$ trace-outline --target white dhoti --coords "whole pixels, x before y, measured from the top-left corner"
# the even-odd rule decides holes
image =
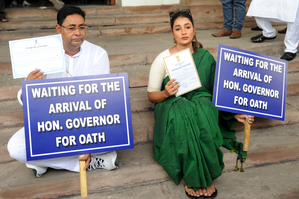
[[[298,20],[296,20],[293,22],[288,22],[287,25],[287,30],[284,41],[286,48],[284,51],[287,52],[296,53],[299,42],[299,12],[297,12],[297,14]],[[266,37],[275,37],[276,35],[276,29],[273,28],[271,24],[271,22],[283,22],[285,21],[280,21],[276,19],[272,19],[266,18],[255,17],[256,22],[258,26],[262,29],[263,29],[263,35]]]
[[[79,165],[78,156],[73,156],[58,158],[48,159],[33,161],[29,161],[27,162],[26,154],[25,135],[24,128],[22,128],[13,135],[9,141],[7,146],[10,156],[15,159],[21,162],[26,163],[37,166],[43,167],[47,167],[55,169],[63,169],[76,172],[79,172]]]
[[[299,0],[252,0],[252,1],[248,10],[247,15],[247,16],[252,17],[258,17],[276,19],[280,20],[284,22],[294,22],[296,18],[296,14],[298,9],[299,1]]]
[[[250,7],[246,15],[250,17],[255,17],[256,22],[259,27],[263,30],[263,35],[266,37],[276,37],[276,29],[272,28],[271,22],[280,22],[287,23],[287,31],[285,37],[284,43],[286,47],[285,52],[296,53],[299,42],[299,0],[283,0],[285,1],[277,0],[253,0],[250,5]]]

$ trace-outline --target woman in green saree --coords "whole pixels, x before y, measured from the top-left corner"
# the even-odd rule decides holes
[[[208,198],[215,198],[218,194],[213,184],[213,180],[220,176],[224,167],[223,158],[223,154],[219,147],[224,144],[230,149],[234,149],[235,141],[234,131],[232,128],[236,121],[244,122],[247,120],[252,123],[255,117],[239,114],[223,113],[219,113],[218,109],[213,105],[212,100],[215,70],[215,61],[212,55],[206,50],[202,49],[202,45],[196,39],[194,24],[190,10],[188,9],[170,13],[170,20],[173,38],[175,42],[175,46],[160,53],[153,63],[150,71],[148,89],[148,97],[151,102],[155,103],[155,122],[153,143],[154,159],[160,163],[171,178],[178,185],[182,180],[188,197],[195,198],[203,197]],[[178,92],[179,83],[174,80],[170,80],[164,66],[163,58],[186,48],[190,48],[202,85],[202,87],[178,97],[173,96]]]

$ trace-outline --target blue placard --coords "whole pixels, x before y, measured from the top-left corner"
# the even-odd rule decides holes
[[[286,97],[288,62],[284,60],[256,53],[219,44],[218,49],[217,62],[214,87],[213,102],[218,109],[224,111],[236,113],[253,115],[259,117],[284,121],[285,117]]]
[[[22,82],[22,90],[24,119],[27,159],[28,161],[35,160],[94,153],[134,148],[132,129],[131,113],[128,78],[127,72],[114,74],[63,78],[38,80]]]

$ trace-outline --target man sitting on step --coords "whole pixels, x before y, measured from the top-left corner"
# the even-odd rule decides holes
[[[65,51],[65,62],[68,72],[62,72],[45,75],[40,69],[31,72],[28,76],[26,80],[30,80],[56,78],[75,76],[80,76],[106,74],[110,73],[109,61],[107,52],[99,46],[92,44],[85,40],[86,33],[85,14],[79,7],[71,6],[65,6],[58,12],[57,17],[56,32],[62,36],[63,43],[63,47]],[[22,128],[12,136],[8,143],[7,147],[11,157],[21,162],[25,163],[28,168],[32,170],[36,177],[39,177],[46,172],[48,168],[61,169],[65,169],[70,171],[79,172],[79,162],[77,156],[66,157],[26,162],[26,156],[25,137],[24,128]],[[86,162],[85,169],[92,170],[92,169],[101,168],[109,170],[116,169],[118,166],[118,161],[116,152],[115,151],[107,153],[88,154],[81,158],[79,160]],[[19,101],[22,105],[21,89],[18,94]]]
[[[282,1],[274,0],[276,1],[270,0],[252,0],[248,11],[247,16],[254,17],[258,26],[263,30],[262,34],[256,36],[251,38],[252,43],[260,43],[266,40],[271,40],[276,38],[276,29],[272,28],[271,22],[287,22],[287,29],[284,41],[286,47],[285,52],[280,59],[288,60],[289,61],[295,58],[299,41],[299,0],[288,0]]]

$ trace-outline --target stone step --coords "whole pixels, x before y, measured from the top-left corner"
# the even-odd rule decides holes
[[[225,165],[224,175],[215,181],[215,185],[232,184],[224,182],[229,179],[223,178],[229,174],[234,175],[238,178],[242,178],[245,176],[251,176],[251,181],[254,174],[251,170],[261,168],[271,168],[271,165],[278,163],[283,164],[292,160],[295,164],[290,171],[282,169],[276,172],[276,176],[286,174],[290,175],[287,179],[291,178],[292,174],[297,176],[298,172],[294,173],[299,157],[299,149],[298,145],[299,137],[299,132],[294,129],[299,129],[299,124],[291,125],[283,126],[252,130],[251,133],[250,145],[248,157],[244,165],[245,173],[233,172],[235,165],[236,155],[231,153],[227,150],[223,148]],[[109,171],[103,170],[87,172],[87,182],[88,194],[96,194],[113,190],[114,193],[128,188],[144,186],[157,183],[166,182],[172,182],[170,178],[159,164],[153,160],[152,143],[143,144],[135,145],[134,149],[118,151],[119,164],[120,166],[117,170]],[[61,170],[50,170],[40,178],[35,178],[25,165],[16,161],[0,162],[0,167],[1,171],[6,171],[0,173],[0,179],[3,183],[0,184],[0,198],[37,198],[78,197],[80,193],[79,174]],[[237,133],[238,139],[242,140],[242,132]],[[183,188],[178,191],[182,193]]]
[[[299,160],[275,164],[271,164],[260,167],[253,167],[246,169],[246,172],[241,174],[238,172],[226,172],[220,177],[213,182],[218,191],[217,199],[259,199],[294,199],[298,198],[298,184],[299,172],[297,168],[299,167]],[[108,198],[115,199],[123,198],[130,199],[135,199],[170,198],[177,199],[188,198],[185,194],[182,182],[178,187],[173,181],[163,181],[161,182],[152,182],[149,184],[138,185],[126,187],[122,187],[118,189],[113,189],[99,190],[88,194],[88,198],[93,199],[104,199]],[[61,197],[63,198],[80,199],[80,194],[74,194],[73,196],[67,197]],[[276,182],[279,175],[279,183]],[[246,189],[244,189],[244,185],[246,185]]]
[[[144,65],[135,65],[127,66],[111,67],[111,73],[122,73],[127,72],[129,76],[129,87],[133,89],[134,88],[144,87],[139,89],[141,90],[147,87],[148,84],[149,72],[151,65],[148,64]],[[4,101],[14,99],[18,90],[20,89],[22,79],[13,79],[11,75],[12,73],[11,66],[8,62],[7,64],[0,64],[0,75],[1,79],[0,84],[0,93],[3,93],[0,97],[0,101]],[[287,90],[287,96],[291,96],[299,94],[299,62],[294,62],[289,64],[288,70],[289,74],[288,73]],[[136,108],[136,111],[143,111],[141,110]],[[143,97],[147,98],[146,96]]]
[[[120,25],[137,24],[160,23],[169,23],[169,15],[161,13],[163,14],[144,14],[126,15],[108,16],[110,15],[98,17],[86,17],[86,24],[88,27],[92,27],[115,26]],[[21,30],[44,29],[54,29],[57,22],[55,18],[38,19],[34,19],[27,20],[29,19],[11,19],[9,23],[5,23],[1,26],[0,31],[11,30]]]
[[[148,83],[148,78],[151,65],[147,64],[145,65],[135,65],[129,66],[115,67],[111,68],[111,73],[118,73],[127,72],[129,76],[129,84],[130,88],[143,87],[147,87]]]
[[[184,4],[180,5],[142,6],[118,7],[120,6],[101,6],[97,5],[91,6],[79,6],[85,11],[87,19],[89,17],[97,16],[101,17],[106,16],[133,15],[146,14],[164,14],[168,15],[170,12],[183,9],[190,9],[193,16],[194,20],[206,21],[223,20],[222,4],[218,1],[213,0],[208,2],[202,2],[199,4],[188,5]],[[45,19],[49,18],[56,19],[57,11],[52,8],[45,10],[39,10],[35,7],[23,7],[22,9],[16,8],[6,8],[7,18],[10,19],[25,19],[29,20],[34,19]],[[249,6],[249,3],[246,3],[247,7]]]
[[[198,19],[203,20],[208,17],[208,18],[216,20],[219,19],[223,19],[222,5],[219,1],[215,0],[197,0],[197,2],[193,2],[189,5],[185,3],[178,5],[167,5],[145,6],[131,6],[127,7],[113,6],[103,6],[99,5],[87,6],[80,6],[85,12],[87,17],[92,16],[101,16],[112,15],[110,16],[137,14],[160,14],[162,13],[167,14],[173,11],[185,9],[190,9],[193,15],[194,19]],[[17,8],[11,7],[6,9],[7,17],[10,19],[26,19],[39,18],[43,19],[48,18],[56,19],[57,12],[54,8],[50,8],[46,10],[40,10],[35,7],[27,6],[29,7]],[[251,1],[247,1],[246,3],[247,9],[249,6]]]
[[[161,33],[157,34],[131,35],[121,36],[99,37],[88,37],[85,39],[104,48],[108,53],[112,67],[117,66],[143,64],[151,64],[157,55],[164,50],[173,46],[173,39],[170,33]],[[216,58],[217,54],[218,44],[222,44],[239,48],[267,55],[280,57],[283,54],[284,44],[283,45],[284,35],[278,34],[276,40],[267,41],[260,43],[251,43],[250,38],[260,33],[256,31],[251,31],[250,28],[244,28],[242,32],[243,36],[239,39],[229,39],[229,37],[215,38],[210,34],[220,31],[216,29],[204,30],[197,30],[197,39],[202,43],[205,49],[209,50],[212,55]],[[10,63],[10,56],[8,42],[0,42],[0,63]],[[276,29],[280,29],[285,28],[280,26]],[[295,62],[298,58],[290,62],[291,63]],[[52,34],[55,34],[54,30]]]
[[[206,5],[222,5],[222,3],[218,0],[181,0],[180,2],[182,5],[191,6]],[[247,0],[246,3],[246,5],[250,5],[250,4],[252,0]]]
[[[181,0],[181,3],[185,5],[191,5],[189,6],[194,5],[192,6],[197,5],[212,5],[210,4],[218,5],[222,5],[220,1],[214,0]]]
[[[133,35],[146,34],[167,33],[171,32],[171,30],[168,22],[162,23],[152,23],[142,24],[138,23],[125,25],[121,24],[114,25],[112,20],[109,21],[113,24],[103,25],[104,24],[109,22],[103,21],[94,19],[96,20],[87,20],[89,27],[87,31],[88,37],[95,37],[95,38],[103,36],[120,36]],[[3,26],[0,32],[0,42],[3,42],[12,40],[21,39],[51,35],[56,33],[54,26],[55,23],[50,21],[39,21],[33,24],[26,22],[20,25],[20,22],[10,23],[9,26]],[[195,22],[195,26],[197,30],[218,29],[223,28],[223,22]],[[249,20],[244,23],[244,27],[252,27],[255,25],[255,21]],[[32,28],[36,30],[33,33]],[[104,26],[99,27],[97,25],[102,25]],[[160,21],[160,18],[156,19]]]
[[[157,55],[164,50],[173,46],[173,39],[170,33],[161,33],[159,34],[130,35],[122,36],[117,36],[94,38],[88,38],[87,40],[103,47],[108,52],[109,56],[114,56],[110,59],[112,66],[127,65],[131,65],[135,64],[133,59],[129,61],[126,60],[137,57],[136,64],[145,61],[146,64],[151,64]],[[283,45],[284,35],[278,34],[276,39],[259,44],[250,42],[250,38],[261,33],[256,31],[251,31],[250,28],[244,28],[242,32],[242,38],[233,40],[228,37],[215,38],[211,34],[219,31],[218,29],[200,30],[197,31],[197,38],[203,45],[205,49],[209,50],[216,59],[217,55],[218,44],[226,45],[267,55],[280,57],[283,54],[284,44]],[[6,51],[2,55],[9,55]],[[146,55],[143,57],[136,56],[138,55]],[[277,27],[277,29],[281,29],[285,27]],[[296,58],[295,61],[291,61],[290,63],[296,62]],[[130,56],[126,55],[130,54]]]
[[[200,29],[223,28],[223,21],[222,6],[212,2],[208,5],[204,4],[191,6],[185,5],[152,6],[130,7],[110,7],[106,6],[82,7],[87,11],[86,24],[91,27],[97,27],[97,30],[93,30],[91,35],[98,36],[125,35],[157,33],[166,32],[170,32],[169,21],[169,12],[174,10],[190,8],[194,18],[196,28]],[[35,30],[34,36],[44,36],[46,32],[43,29],[54,29],[56,22],[56,11],[51,9],[47,10],[37,10],[31,7],[27,7],[22,9],[10,8],[7,11],[10,22],[4,24],[0,27],[1,35],[0,41],[6,41],[16,39],[32,37],[33,35],[26,33],[22,35],[21,33],[10,35],[11,31],[20,30]],[[246,17],[246,21],[243,27],[252,27],[255,23],[253,19]]]
[[[122,26],[108,27],[103,27],[100,32],[99,34],[102,36],[129,35],[150,34],[161,33],[170,32],[171,30],[169,24],[170,23],[159,23],[159,24],[131,25]],[[196,22],[195,20],[195,26],[197,30],[218,29],[222,28],[223,26],[223,22]],[[251,27],[255,25],[255,21],[251,20],[249,20],[244,23],[244,27]]]
[[[165,14],[175,10],[179,10],[179,5],[173,5],[151,6],[124,7],[116,6],[106,6],[95,5],[91,6],[78,6],[85,11],[87,17],[92,16],[104,16],[111,15],[109,16],[118,15],[124,15],[129,14],[127,15],[138,14],[159,14],[163,13]],[[35,7],[27,7],[17,8],[9,7],[11,8],[6,8],[7,18],[12,19],[38,19],[38,18],[42,19],[49,18],[56,19],[57,12],[54,8],[50,8],[46,10],[40,10]]]
[[[167,33],[172,32],[170,28],[169,23],[157,23],[137,24],[137,22],[134,24],[122,25],[105,25],[101,27],[97,27],[97,25],[102,23],[107,23],[107,21],[87,20],[92,27],[88,27],[87,33],[88,37],[93,37],[97,38],[103,36],[103,37],[110,36],[120,36],[133,35],[146,34]],[[0,42],[6,42],[11,40],[24,39],[28,38],[46,36],[56,34],[53,23],[51,22],[40,22],[28,25],[22,24],[24,29],[19,29],[19,22],[13,24],[9,26],[3,28],[0,32]],[[195,26],[197,30],[215,29],[219,29],[223,27],[223,22],[195,22]],[[244,23],[244,27],[251,27],[255,25],[255,23],[253,20],[249,20]],[[30,29],[37,27],[38,28],[34,32]]]
[[[23,78],[17,79],[13,79],[12,74],[11,65],[12,64],[8,63],[6,64],[0,64],[0,93],[1,93],[0,97],[0,101],[5,101],[13,99],[15,99],[17,91],[21,88],[21,82],[25,79]],[[129,88],[147,87],[150,67],[150,65],[131,65],[133,66],[128,66],[112,67],[110,72],[113,73],[122,73],[127,72],[129,77]]]

